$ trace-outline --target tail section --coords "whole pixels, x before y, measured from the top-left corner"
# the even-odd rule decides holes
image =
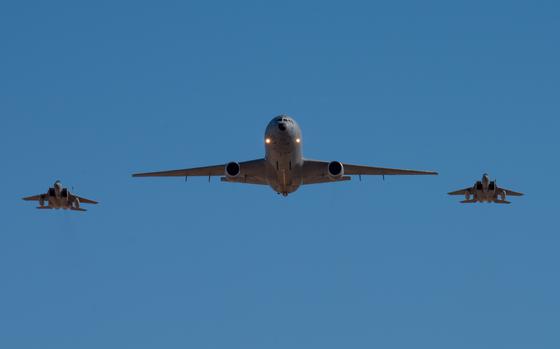
[[[494,203],[501,204],[511,204],[511,202],[506,200],[495,200]]]

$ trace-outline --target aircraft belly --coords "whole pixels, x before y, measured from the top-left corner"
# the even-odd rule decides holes
[[[284,194],[292,193],[298,189],[302,182],[302,165],[303,161],[293,154],[289,152],[285,153],[274,152],[270,152],[267,161],[268,161],[267,172],[267,179],[269,184],[276,192]]]

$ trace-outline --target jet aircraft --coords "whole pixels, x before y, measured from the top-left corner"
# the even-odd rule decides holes
[[[209,176],[220,176],[223,182],[243,183],[269,186],[279,194],[285,196],[296,191],[302,185],[307,185],[351,180],[351,176],[374,175],[437,175],[437,172],[385,168],[349,164],[336,161],[326,161],[310,160],[303,157],[302,148],[303,141],[301,129],[294,119],[285,115],[281,115],[272,119],[266,128],[264,137],[265,153],[265,158],[242,162],[232,162],[213,166],[192,168],[158,172],[141,173],[133,174],[133,177],[170,177]]]
[[[57,180],[52,187],[48,189],[47,193],[23,198],[23,200],[30,201],[38,201],[39,205],[36,209],[62,209],[66,210],[68,209],[76,211],[87,211],[80,207],[80,203],[97,204],[98,202],[72,194],[67,188],[63,187],[61,182]],[[45,202],[47,202],[47,206],[45,206]]]
[[[477,181],[472,187],[448,193],[450,195],[464,195],[465,199],[460,203],[492,202],[500,204],[510,204],[511,202],[507,201],[507,196],[522,196],[523,194],[518,192],[498,187],[495,180],[490,182],[489,175],[484,173],[481,181]]]

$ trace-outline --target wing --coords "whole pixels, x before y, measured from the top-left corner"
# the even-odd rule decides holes
[[[344,168],[344,173],[348,175],[437,175],[437,172],[430,171],[426,171],[403,169],[397,169],[367,166],[347,164],[343,164]]]
[[[467,193],[471,194],[472,192],[472,188],[468,187],[470,188],[467,188],[451,192],[448,193],[448,195],[465,195]]]
[[[34,196],[24,197],[23,200],[28,201],[38,201],[42,199],[44,200],[47,196],[46,194],[39,194]]]
[[[265,168],[266,164],[264,159],[258,159],[239,163],[240,169],[240,175],[234,178],[226,178],[222,181],[254,184],[266,184],[266,172]],[[141,173],[133,174],[133,177],[178,177],[201,176],[225,176],[225,168],[227,164],[220,165],[192,168],[159,172]]]
[[[499,189],[506,191],[505,192],[507,197],[508,196],[522,196],[525,194],[517,192],[510,190],[502,188]]]
[[[225,164],[221,165],[183,169],[166,171],[154,172],[142,173],[138,173],[131,175],[134,177],[178,177],[201,176],[222,176],[225,172]]]
[[[98,202],[96,201],[85,198],[79,196],[73,195],[74,197],[78,199],[80,203],[94,204],[98,204]]]
[[[311,184],[331,182],[346,180],[350,180],[352,175],[437,175],[437,172],[413,170],[395,169],[348,164],[343,163],[344,172],[344,176],[338,179],[331,179],[328,173],[328,168],[329,162],[325,161],[309,160],[305,160],[303,167],[303,184]]]

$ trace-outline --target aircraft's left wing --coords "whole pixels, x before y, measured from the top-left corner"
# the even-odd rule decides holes
[[[507,196],[522,196],[525,194],[517,192],[510,190],[502,188],[499,188],[503,190],[504,190]]]
[[[98,202],[96,201],[85,198],[78,196],[74,195],[74,197],[76,197],[79,201],[81,203],[94,204],[98,204]]]
[[[331,182],[343,180],[349,180],[351,175],[431,175],[437,175],[437,172],[427,171],[412,170],[375,167],[342,163],[344,172],[344,176],[339,179],[329,179],[328,170],[329,162],[325,161],[309,160],[305,160],[303,167],[303,184],[311,184]]]
[[[347,164],[343,164],[344,169],[344,173],[348,175],[438,175],[437,172],[430,171],[426,171],[403,169],[398,169],[366,166]]]

